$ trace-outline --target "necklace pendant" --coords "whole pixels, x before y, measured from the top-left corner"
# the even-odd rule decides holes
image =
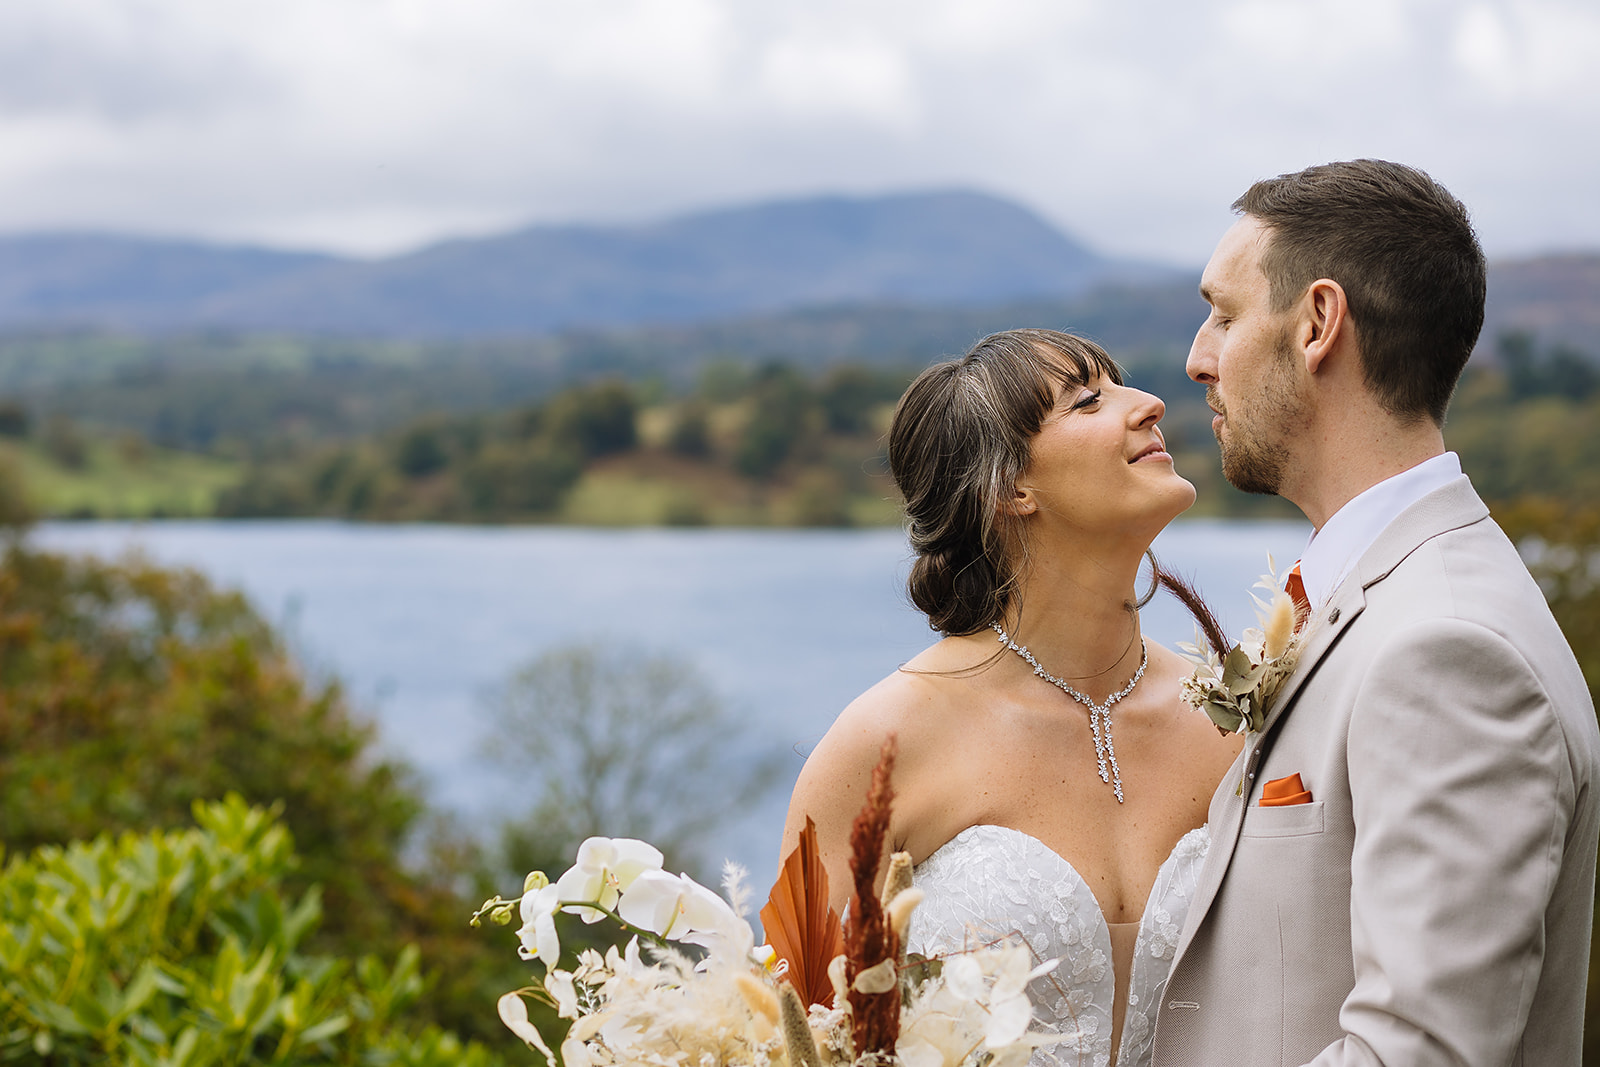
[[[1123,689],[1110,695],[1103,703],[1097,703],[1071,686],[1066,681],[1047,672],[1025,646],[1018,645],[997,623],[991,623],[991,628],[997,633],[999,642],[1017,654],[1033,668],[1033,673],[1051,683],[1089,711],[1098,772],[1101,781],[1112,786],[1113,794],[1120,805],[1124,800],[1120,772],[1113,746],[1110,715],[1111,707],[1132,692],[1144,674],[1148,660],[1148,648],[1141,636],[1141,661],[1134,675]]]
[[[1111,732],[1111,727],[1109,707],[1102,712],[1104,724],[1105,746],[1111,772],[1110,784],[1112,785],[1114,795],[1120,804],[1124,801],[1119,767],[1115,755]],[[1103,767],[1102,769],[1102,781],[1106,781]]]

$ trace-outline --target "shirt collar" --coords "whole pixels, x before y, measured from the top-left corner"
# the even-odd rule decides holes
[[[1461,476],[1462,472],[1458,456],[1452,452],[1446,452],[1376,484],[1346,503],[1313,535],[1300,562],[1301,577],[1312,610],[1320,609],[1361,557],[1395,518],[1424,496]]]

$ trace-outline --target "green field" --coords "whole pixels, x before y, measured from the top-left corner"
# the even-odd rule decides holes
[[[22,476],[27,501],[35,513],[49,518],[133,518],[200,517],[214,514],[218,492],[238,483],[244,474],[244,465],[236,461],[158,448],[132,436],[116,439],[89,439],[82,442],[81,452],[66,463],[32,442],[0,441],[0,461],[9,464]]]

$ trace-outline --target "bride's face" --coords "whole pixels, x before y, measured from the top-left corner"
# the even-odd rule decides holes
[[[1153,535],[1196,500],[1193,486],[1177,474],[1158,425],[1166,409],[1157,396],[1099,377],[1082,386],[1063,385],[1053,408],[1032,443],[1030,463],[1017,483],[1017,511],[1061,521],[1074,531]]]

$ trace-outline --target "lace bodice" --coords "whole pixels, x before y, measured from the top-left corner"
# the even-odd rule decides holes
[[[1021,936],[1039,961],[1061,959],[1056,971],[1034,980],[1030,989],[1037,1028],[1067,1035],[1067,1040],[1035,1050],[1029,1067],[1106,1067],[1110,1060],[1114,980],[1110,931],[1091,888],[1067,861],[1031,835],[1002,826],[980,825],[962,831],[915,868],[913,882],[927,894],[913,917],[909,948],[924,955],[955,951],[1006,936]],[[1204,825],[1183,836],[1159,870],[1138,928],[1117,1067],[1147,1067],[1150,1061],[1155,1015],[1210,839]]]

